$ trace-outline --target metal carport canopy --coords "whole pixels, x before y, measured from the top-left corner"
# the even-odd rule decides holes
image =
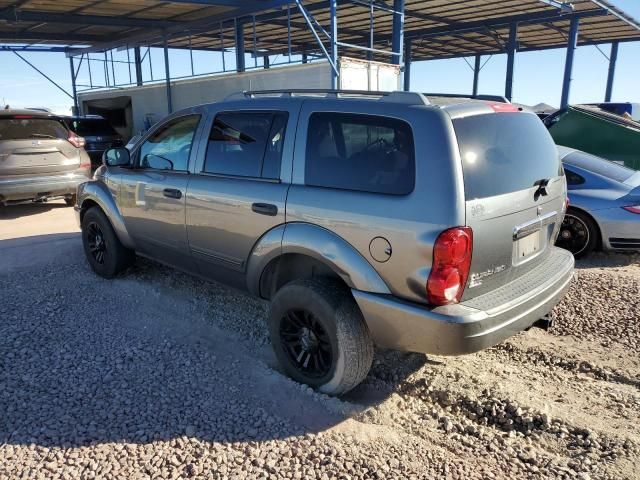
[[[276,54],[325,56],[334,69],[333,86],[337,85],[338,73],[337,55],[359,57],[364,50],[368,59],[398,64],[405,68],[405,89],[409,89],[409,69],[413,61],[475,56],[474,89],[475,94],[480,67],[479,56],[507,53],[505,96],[511,100],[516,52],[567,47],[561,106],[568,104],[575,46],[612,43],[606,99],[610,99],[619,42],[640,41],[640,23],[604,0],[429,0],[235,0],[90,0],[0,0],[0,50],[27,51],[65,51],[70,58],[74,99],[77,103],[73,56],[122,48],[135,48],[137,84],[142,85],[139,46],[162,46],[165,50],[165,74],[167,87],[168,111],[172,110],[170,72],[167,49],[174,48],[228,51],[232,46],[236,57],[236,70],[245,71],[245,52],[261,58]]]
[[[320,49],[302,14],[293,1],[277,0],[144,0],[135,2],[123,0],[0,0],[0,42],[7,44],[46,44],[85,50],[89,46],[94,51],[136,45],[163,45],[166,36],[169,48],[189,48],[220,50],[220,24],[226,45],[233,45],[235,38],[235,20],[240,19],[246,37],[253,39],[253,19],[255,15],[256,50],[263,53],[283,53],[289,50],[289,31],[292,53],[319,53]],[[413,61],[507,52],[510,26],[518,23],[517,51],[526,51],[566,47],[572,18],[580,17],[579,45],[640,40],[640,23],[604,1],[580,0],[566,3],[548,0],[457,0],[405,0],[404,5],[404,37],[411,41]],[[376,7],[371,15],[368,0],[342,0],[338,4],[340,42],[361,46],[370,46],[369,26],[373,26],[373,48],[382,51],[389,50],[393,31],[392,12],[394,2],[372,1]],[[329,1],[303,1],[304,6],[327,30],[330,22]],[[343,47],[340,52],[346,55],[354,54],[354,49]],[[388,55],[376,54],[379,60],[389,61]]]

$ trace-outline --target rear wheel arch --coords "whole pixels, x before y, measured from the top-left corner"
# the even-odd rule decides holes
[[[317,278],[330,279],[335,282],[339,283],[350,289],[355,287],[349,282],[345,281],[331,266],[311,256],[299,253],[283,253],[269,262],[261,273],[259,284],[259,293],[262,298],[271,299],[283,286],[294,281]]]

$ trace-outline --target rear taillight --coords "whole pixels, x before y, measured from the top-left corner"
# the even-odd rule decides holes
[[[86,142],[84,138],[76,135],[75,133],[71,132],[69,132],[68,137],[68,141],[77,148],[82,148],[85,146]]]
[[[429,303],[435,305],[445,305],[460,302],[469,274],[473,247],[473,233],[470,227],[456,227],[444,231],[438,237],[433,248],[433,262],[426,288]]]
[[[621,207],[624,209],[632,213],[636,214],[640,214],[640,205],[630,205],[632,206],[627,206]]]

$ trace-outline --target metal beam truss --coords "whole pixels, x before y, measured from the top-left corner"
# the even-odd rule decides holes
[[[168,2],[235,7],[224,12],[188,22],[88,15],[79,13],[59,14],[20,9],[19,4],[0,10],[0,20],[87,25],[119,26],[146,30],[143,34],[134,32],[106,43],[94,35],[80,33],[81,28],[66,34],[43,33],[27,28],[12,34],[3,34],[5,40],[24,41],[26,45],[0,45],[0,50],[13,52],[71,97],[77,108],[77,93],[86,90],[120,88],[158,82],[166,82],[168,110],[172,111],[171,80],[235,71],[242,72],[254,69],[325,59],[332,67],[332,87],[339,87],[339,49],[364,52],[365,59],[387,58],[390,63],[399,65],[404,74],[404,90],[410,89],[410,72],[414,48],[426,42],[442,51],[440,58],[460,58],[475,57],[474,65],[469,64],[474,74],[473,93],[478,94],[482,52],[448,53],[447,44],[437,37],[449,36],[494,49],[485,56],[503,52],[508,58],[505,85],[505,96],[512,98],[516,53],[558,47],[533,47],[518,41],[518,27],[524,25],[541,25],[559,31],[552,23],[561,20],[570,21],[571,29],[561,32],[568,38],[562,97],[563,106],[569,99],[574,52],[578,42],[579,22],[581,18],[611,14],[604,3],[601,9],[576,12],[570,2],[559,0],[539,0],[556,9],[523,14],[511,14],[479,21],[454,22],[447,19],[405,9],[405,0],[254,0],[241,2],[234,0],[167,0]],[[70,59],[72,94],[66,91],[19,54],[25,52],[65,52]],[[260,49],[256,26],[261,24],[283,26],[287,29],[286,39],[279,41],[281,47],[268,50]],[[340,5],[360,6],[369,13],[369,30],[339,25]],[[169,65],[169,49],[189,50],[190,75],[171,77]],[[193,52],[203,50],[219,55],[216,69],[195,68]],[[612,45],[605,99],[611,99],[619,42]],[[435,20],[442,26],[404,31],[405,18]],[[390,15],[391,33],[375,34],[374,25],[381,13]],[[164,52],[164,76],[154,76],[152,52]],[[36,45],[36,41],[42,41],[77,44],[83,42],[93,46],[84,48]],[[294,37],[302,28],[313,33],[314,42],[305,44]],[[188,47],[171,47],[171,40],[188,36]],[[207,48],[198,48],[197,40],[192,46],[192,37],[210,40]],[[509,40],[500,38],[494,31],[509,28]],[[581,45],[597,45],[601,43],[582,36]],[[321,12],[326,16],[328,10],[329,16],[323,25],[315,16]],[[304,21],[292,21],[292,12],[298,12]],[[389,45],[391,49],[375,48],[380,44]],[[217,47],[211,47],[210,39],[216,39]],[[464,35],[474,33],[473,38]]]

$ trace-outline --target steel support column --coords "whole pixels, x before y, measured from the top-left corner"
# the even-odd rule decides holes
[[[507,65],[505,89],[505,97],[510,101],[512,100],[513,92],[514,69],[515,57],[518,45],[518,23],[513,23],[510,28],[508,45],[507,46]]]
[[[236,70],[240,73],[246,71],[245,62],[245,49],[244,38],[243,23],[237,20],[235,27],[235,36],[236,58]]]
[[[477,55],[475,56],[474,67],[474,71],[473,84],[472,95],[474,96],[478,95],[479,77],[481,66],[481,55]]]
[[[404,91],[410,91],[411,87],[411,75],[412,53],[412,40],[408,38],[405,42],[404,51],[404,64],[405,62],[404,70],[404,74],[403,85]]]
[[[331,60],[335,68],[332,69],[331,86],[334,90],[338,88],[338,73],[336,70],[338,67],[338,30],[337,7],[337,0],[329,0],[330,6],[330,42],[331,40],[330,50]]]
[[[398,65],[402,65],[402,61],[404,40],[404,22],[405,0],[394,0],[393,28],[392,35],[392,51],[394,52],[392,60],[392,64]]]
[[[72,92],[73,102],[72,115],[79,115],[79,109],[77,93],[76,80],[76,74],[74,64],[73,56],[69,56],[70,68],[71,78]]]
[[[571,20],[568,40],[564,74],[560,109],[568,106],[569,102],[574,56],[577,47],[579,24],[579,17],[575,17]]]
[[[134,58],[136,78],[136,83],[139,87],[143,85],[142,63],[140,47],[134,47]]]
[[[613,42],[611,46],[611,51],[609,59],[609,66],[605,97],[605,102],[610,102],[612,97],[613,84],[614,82],[616,66],[618,54],[619,42]]]
[[[264,55],[266,56],[263,56],[263,61],[264,69],[269,69],[270,67],[270,58],[268,55]]]
[[[165,73],[166,81],[165,79],[166,87],[166,92],[168,113],[170,114],[173,113],[173,106],[172,93],[170,73],[169,61],[168,44],[165,38],[164,47],[164,53]]]

